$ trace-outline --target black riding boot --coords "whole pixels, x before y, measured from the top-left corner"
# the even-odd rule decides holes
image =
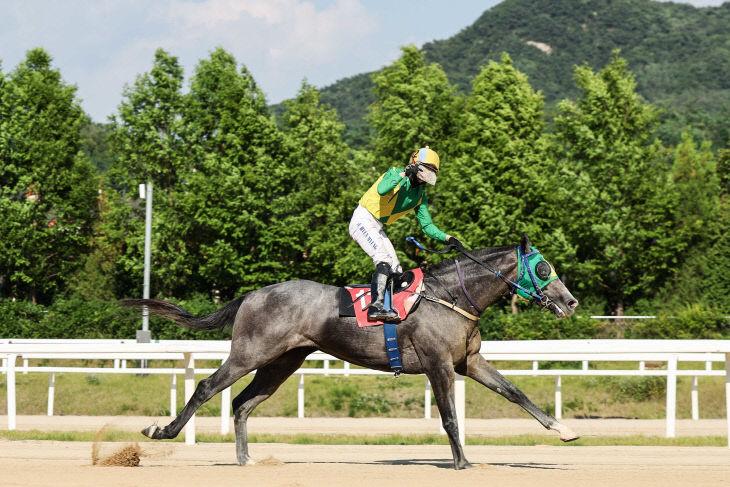
[[[371,289],[371,295],[372,299],[367,314],[368,320],[375,321],[386,321],[391,322],[396,321],[400,321],[399,315],[393,310],[385,310],[384,305],[384,298],[388,283],[391,268],[389,264],[385,263],[378,263],[372,278]]]

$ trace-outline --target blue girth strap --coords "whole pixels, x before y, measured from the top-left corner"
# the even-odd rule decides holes
[[[393,370],[396,378],[402,373],[403,368],[399,348],[397,341],[396,328],[396,324],[391,322],[385,322],[383,326],[386,350],[390,368]],[[384,303],[386,309],[392,309],[392,299],[389,290],[385,290]]]

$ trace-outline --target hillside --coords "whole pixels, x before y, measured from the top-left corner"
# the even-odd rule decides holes
[[[545,96],[548,114],[559,100],[578,95],[572,79],[574,66],[587,63],[597,70],[609,63],[611,50],[618,48],[636,77],[639,91],[643,97],[664,110],[659,135],[666,143],[677,143],[682,128],[692,125],[698,138],[712,140],[715,147],[726,147],[730,134],[727,115],[730,111],[730,2],[714,8],[696,8],[688,5],[640,0],[559,0],[535,2],[531,0],[506,0],[486,12],[470,26],[448,39],[425,44],[423,49],[429,62],[439,63],[462,92],[469,92],[471,79],[491,60],[498,60],[502,52],[508,52],[518,69],[527,74],[533,87]],[[367,128],[363,119],[372,100],[370,72],[343,79],[322,89],[322,101],[336,107],[348,128],[345,140],[356,148],[367,142]],[[282,107],[271,107],[277,112]]]

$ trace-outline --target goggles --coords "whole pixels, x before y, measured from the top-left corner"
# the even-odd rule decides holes
[[[417,164],[418,174],[417,172],[417,177],[421,180],[431,185],[435,185],[437,179],[437,175],[434,169],[433,169],[427,165],[423,164]]]

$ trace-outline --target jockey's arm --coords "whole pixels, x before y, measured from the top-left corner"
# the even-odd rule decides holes
[[[424,233],[432,238],[433,238],[442,242],[446,242],[450,236],[438,228],[434,223],[428,210],[427,198],[424,192],[422,201],[416,210],[416,215],[419,222]]]
[[[383,196],[387,194],[397,186],[399,182],[403,181],[403,176],[398,172],[396,168],[391,168],[384,174],[377,187],[377,191],[380,196]]]

